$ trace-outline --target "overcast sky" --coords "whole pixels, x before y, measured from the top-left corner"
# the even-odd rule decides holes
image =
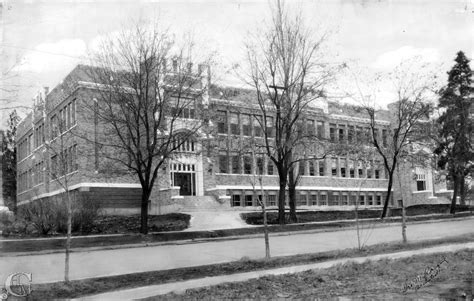
[[[44,1],[0,0],[4,5],[1,13],[0,50],[0,66],[3,73],[17,61],[22,64],[14,68],[14,78],[3,81],[3,88],[17,91],[13,94],[17,103],[28,106],[32,104],[31,100],[37,90],[44,86],[55,87],[79,62],[88,62],[85,58],[88,50],[99,37],[118,30],[132,20],[139,18],[160,20],[178,34],[192,30],[197,37],[219,53],[219,58],[224,65],[239,63],[243,52],[243,43],[248,32],[256,32],[268,13],[268,0],[210,1],[206,0],[184,1]],[[364,0],[338,0],[308,1],[290,1],[289,6],[300,7],[311,25],[318,25],[331,32],[327,45],[329,53],[328,61],[336,63],[347,62],[361,66],[372,72],[392,70],[401,60],[416,56],[438,68],[442,77],[452,65],[456,52],[462,49],[470,59],[474,53],[474,0]]]

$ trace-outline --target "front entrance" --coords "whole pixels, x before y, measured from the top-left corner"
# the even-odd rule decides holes
[[[180,188],[180,195],[185,196],[194,196],[196,195],[195,182],[195,173],[189,173],[191,172],[186,173],[180,172],[174,172],[173,175],[173,186],[179,186]]]

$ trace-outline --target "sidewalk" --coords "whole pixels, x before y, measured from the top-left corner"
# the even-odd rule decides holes
[[[190,226],[188,227],[190,228],[183,230],[187,232],[194,231],[207,231],[227,229],[244,228],[256,227],[258,226],[248,224],[240,217],[241,211],[218,211],[214,212],[206,211],[193,211],[191,212],[183,212],[183,213],[191,215]]]
[[[347,258],[327,261],[318,263],[264,270],[220,276],[209,277],[184,281],[136,288],[123,290],[84,297],[76,300],[124,300],[139,299],[157,296],[167,294],[172,292],[179,293],[185,292],[187,289],[191,289],[216,285],[229,282],[236,282],[245,281],[265,276],[274,275],[291,274],[316,269],[324,269],[349,262],[361,263],[367,260],[396,259],[408,257],[415,255],[452,252],[464,249],[474,249],[474,242],[471,243],[447,245],[422,249],[385,254],[374,255],[365,257]]]

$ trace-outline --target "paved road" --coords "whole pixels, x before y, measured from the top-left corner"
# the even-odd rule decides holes
[[[71,279],[78,279],[175,268],[226,262],[238,260],[245,256],[252,258],[260,258],[264,256],[263,238],[247,238],[243,239],[184,244],[131,248],[127,249],[105,250],[71,253]],[[351,248],[357,246],[356,230],[343,230],[334,232],[314,233],[297,233],[287,236],[271,236],[270,241],[272,256],[278,256],[329,251],[338,249]],[[42,283],[59,281],[63,280],[64,270],[64,253],[49,254],[9,257],[0,257],[0,283],[8,274],[20,271],[33,273],[34,283]],[[441,238],[460,235],[474,232],[474,218],[457,221],[413,224],[408,226],[407,232],[409,241]],[[371,230],[363,230],[362,236],[367,239],[367,245],[401,240],[401,230],[399,224],[387,227],[375,228]]]

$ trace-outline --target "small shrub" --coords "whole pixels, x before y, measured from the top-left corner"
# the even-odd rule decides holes
[[[22,235],[31,236],[35,236],[39,234],[37,228],[34,224],[23,219],[17,219],[11,223],[6,226],[5,227],[2,232],[2,236],[8,237],[9,236],[24,236]]]
[[[67,234],[67,208],[66,203],[61,196],[56,198],[36,200],[26,205],[22,206],[18,210],[18,218],[26,223],[32,225],[36,229],[36,233],[40,235],[48,235],[56,233]],[[76,198],[72,197],[72,233],[89,234],[94,228],[95,223],[100,212],[98,204],[86,197]],[[32,231],[27,231],[26,227],[22,228],[19,224],[14,227],[7,230],[7,235],[33,235]]]
[[[20,207],[18,210],[18,214],[20,218],[28,222],[32,223],[39,233],[43,235],[47,235],[51,232],[55,230],[55,217],[56,213],[55,206],[47,199],[41,199]]]

